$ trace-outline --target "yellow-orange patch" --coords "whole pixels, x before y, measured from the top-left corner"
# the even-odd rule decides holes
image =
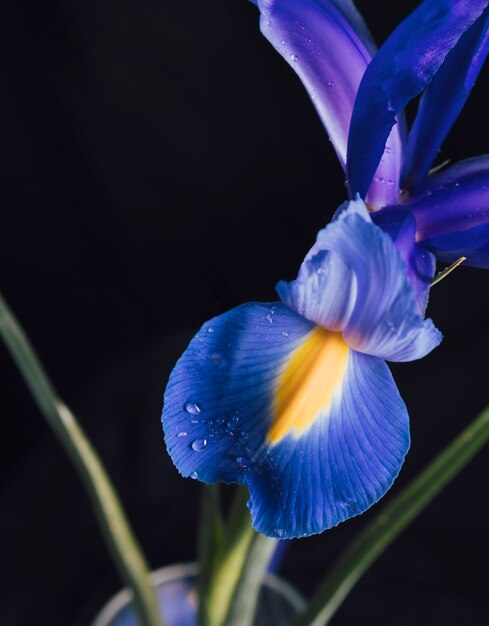
[[[274,419],[267,436],[268,443],[275,444],[293,429],[300,432],[310,425],[320,411],[327,411],[331,404],[334,393],[343,380],[349,349],[343,338],[341,333],[328,331],[318,326],[310,333],[306,341],[294,351],[283,373],[276,392],[274,407]]]

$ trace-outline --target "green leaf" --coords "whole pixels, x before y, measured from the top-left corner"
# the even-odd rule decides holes
[[[425,470],[387,504],[382,508],[380,512],[353,541],[320,585],[305,613],[297,621],[295,626],[322,626],[330,620],[356,583],[369,567],[383,552],[465,466],[489,440],[489,406],[447,447],[437,456]]]
[[[57,394],[23,330],[1,295],[0,296],[0,334],[41,412],[70,458],[83,481],[99,523],[100,528],[115,564],[122,578],[133,593],[134,603],[143,626],[163,626],[155,593],[149,581],[146,560],[130,526],[115,489],[99,457],[75,417]]]

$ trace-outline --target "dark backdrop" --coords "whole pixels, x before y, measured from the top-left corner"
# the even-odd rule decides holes
[[[291,278],[318,231],[345,196],[342,173],[326,136],[298,79],[258,32],[256,8],[242,0],[67,0],[32,2],[5,0],[0,10],[1,82],[0,286],[39,351],[59,391],[78,416],[108,466],[153,567],[194,558],[199,485],[179,478],[165,452],[160,424],[162,391],[173,364],[203,320],[247,300],[275,300],[274,285],[280,278]],[[1,517],[1,625],[86,626],[98,608],[120,585],[102,542],[80,483],[27,393],[5,350],[0,347],[1,391],[0,489]],[[333,622],[338,626],[485,624],[489,614],[487,595],[489,453],[485,450],[386,554],[359,584]],[[429,312],[445,335],[445,342],[424,361],[393,367],[396,380],[411,411],[413,444],[394,491],[398,490],[484,406],[488,399],[489,274],[464,267],[433,290]],[[367,518],[368,513],[318,537],[294,543],[286,558],[282,573],[306,593]],[[487,150],[488,73],[486,69],[439,159],[474,156]],[[378,41],[417,3],[358,1]]]

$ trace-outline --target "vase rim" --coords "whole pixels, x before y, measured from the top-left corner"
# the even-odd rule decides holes
[[[165,582],[179,578],[195,576],[198,574],[198,564],[194,562],[185,562],[164,566],[153,571],[149,575],[151,582],[155,587]],[[96,616],[91,626],[106,626],[118,614],[120,610],[130,602],[132,598],[132,594],[127,588],[123,588],[112,597],[102,608]],[[290,605],[299,613],[305,609],[306,603],[302,596],[291,584],[279,577],[273,574],[267,574],[264,580],[264,585],[275,591],[286,598]]]

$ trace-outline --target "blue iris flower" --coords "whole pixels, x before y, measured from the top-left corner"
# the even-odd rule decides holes
[[[254,2],[261,9],[261,31],[296,72],[310,95],[345,170],[351,199],[359,192],[373,212],[372,219],[391,235],[406,262],[421,307],[426,305],[429,284],[434,268],[433,254],[438,260],[450,263],[465,255],[467,265],[489,269],[489,155],[473,158],[433,173],[430,169],[444,140],[463,107],[488,53],[489,47],[489,2],[482,0],[425,0],[391,35],[378,52],[361,17],[350,0],[259,0]],[[408,133],[402,112],[405,106],[423,91],[415,121]]]
[[[484,259],[485,222],[473,224],[458,204],[443,220],[439,203],[478,195],[483,198],[480,162],[455,166],[455,179],[447,171],[428,177],[428,169],[441,142],[463,104],[487,51],[487,2],[454,2],[427,0],[400,25],[378,52],[352,2],[343,0],[259,0],[262,31],[298,73],[309,92],[346,170],[351,199],[338,210],[332,223],[319,232],[294,281],[277,283],[278,303],[246,303],[205,323],[175,366],[167,386],[162,419],[168,451],[181,474],[207,482],[242,483],[249,488],[252,523],[259,532],[281,538],[316,534],[366,510],[388,490],[400,469],[409,446],[409,418],[385,361],[409,361],[423,357],[441,342],[440,332],[424,316],[430,279],[434,272],[434,253],[447,260],[470,243],[477,259]],[[408,139],[400,114],[407,101],[428,85]],[[442,97],[450,79],[454,95],[446,104]],[[408,181],[413,193],[399,192],[401,181]],[[438,193],[439,199],[430,206],[429,199]]]

